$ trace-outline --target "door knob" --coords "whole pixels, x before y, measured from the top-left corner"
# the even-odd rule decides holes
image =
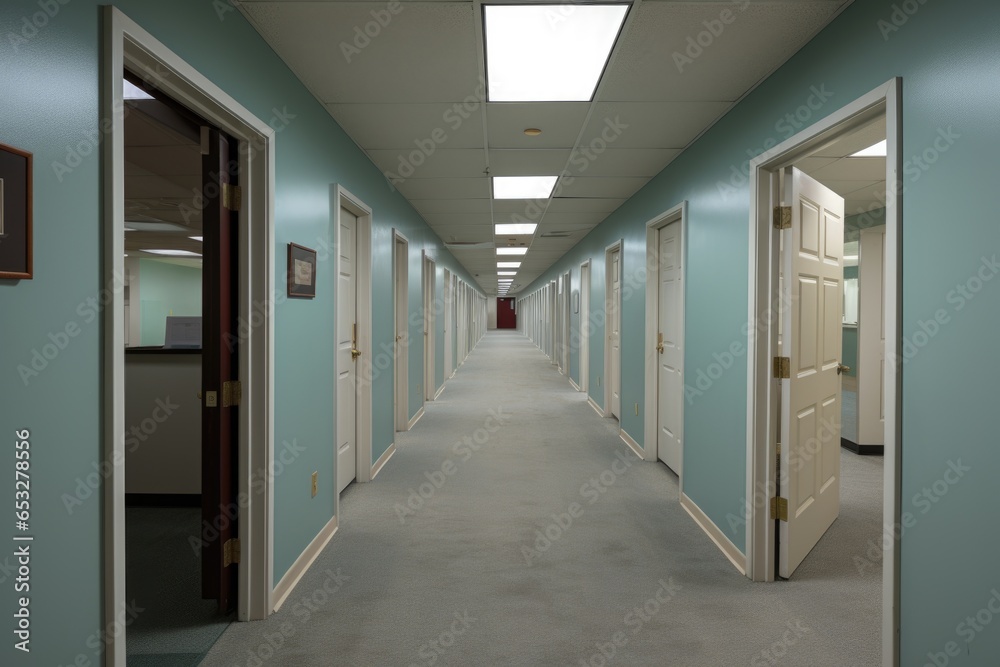
[[[656,350],[657,350],[659,354],[663,354],[664,349],[663,338],[663,334],[659,332],[658,337],[658,341],[656,346]]]
[[[360,355],[361,357],[361,351],[355,348],[351,349],[352,360],[356,360]]]
[[[851,370],[851,367],[842,364],[838,364],[837,369],[837,373],[838,375],[842,374],[847,373]]]

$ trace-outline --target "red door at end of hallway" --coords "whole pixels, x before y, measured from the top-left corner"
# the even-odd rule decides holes
[[[515,299],[511,297],[505,298],[497,297],[497,329],[516,329],[517,325],[515,307]]]

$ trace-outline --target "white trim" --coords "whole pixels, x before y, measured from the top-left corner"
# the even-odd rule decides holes
[[[407,426],[407,430],[412,429],[425,413],[425,409],[424,406],[421,406],[413,417],[409,421]]]
[[[408,356],[409,340],[408,293],[409,241],[403,234],[394,228],[392,252],[394,364],[394,431],[408,431]],[[402,245],[404,270],[400,270],[399,245]],[[404,328],[401,333],[401,321]]]
[[[339,521],[335,514],[324,527],[313,539],[285,574],[275,588],[274,593],[274,612],[278,611],[332,538],[338,529]]]
[[[641,460],[646,460],[643,449],[624,429],[620,429],[619,434],[622,440],[636,455]]]
[[[444,391],[446,387],[446,383],[443,383],[437,390],[432,400],[437,400],[441,395]]]
[[[885,266],[886,360],[900,359],[901,277],[901,202],[902,198],[901,80],[896,78],[889,81],[750,161],[750,195],[748,316],[751,323],[757,323],[757,313],[767,313],[777,289],[777,235],[772,232],[770,209],[778,196],[777,179],[770,175],[846,131],[884,115],[887,131],[886,179],[888,194],[886,206],[886,261]],[[776,383],[770,379],[770,358],[776,348],[777,327],[765,326],[769,318],[761,319],[763,333],[752,340],[748,360],[747,443],[747,500],[755,498],[755,489],[762,488],[761,497],[770,496],[774,487],[775,435],[781,424],[775,419]],[[901,367],[889,362],[884,390],[885,422],[883,522],[887,526],[897,525],[900,519],[901,461],[900,414]],[[887,531],[893,535],[883,557],[883,666],[898,666],[899,640],[899,552],[896,531]],[[757,581],[773,581],[774,540],[773,527],[765,504],[749,502],[746,553],[748,576]]]
[[[361,359],[370,364],[372,360],[372,297],[371,274],[372,252],[371,244],[372,228],[372,209],[341,185],[335,183],[332,187],[331,207],[333,211],[333,236],[335,240],[334,261],[334,284],[336,290],[340,273],[339,231],[340,227],[340,211],[343,206],[357,217],[355,270],[357,338],[357,346],[361,353]],[[355,419],[356,481],[362,483],[370,481],[372,446],[372,416],[373,412],[372,383],[368,380],[357,382],[356,413]],[[334,308],[334,332],[338,331],[338,311]],[[339,493],[335,513],[339,515]],[[335,396],[334,405],[338,405]],[[359,371],[365,368],[361,365]]]
[[[695,522],[708,536],[712,541],[742,575],[746,575],[746,558],[735,545],[687,495],[681,492],[680,497],[680,505],[685,509]]]
[[[579,365],[580,379],[579,385],[582,392],[587,393],[589,386],[590,359],[589,358],[591,333],[589,324],[591,306],[590,301],[592,273],[591,268],[591,260],[589,259],[580,264],[580,324],[581,328],[580,335],[580,361]],[[583,280],[586,273],[586,281]]]
[[[594,410],[600,417],[605,418],[606,416],[603,410],[596,402],[591,396],[587,396],[587,402]]]
[[[645,310],[646,316],[645,329],[646,345],[645,382],[645,416],[644,425],[645,459],[652,462],[658,459],[658,355],[656,351],[659,316],[659,297],[658,293],[659,277],[659,230],[677,221],[681,226],[681,299],[680,346],[682,351],[681,362],[681,376],[683,382],[684,372],[683,360],[685,350],[684,323],[686,315],[687,225],[687,212],[688,202],[685,200],[646,223],[646,269]],[[685,402],[682,397],[678,431],[681,444],[681,466],[677,473],[683,490],[683,452],[684,442],[683,427]]]
[[[433,401],[436,396],[436,319],[434,308],[436,277],[436,262],[430,257],[425,248],[422,252],[422,300],[424,360],[424,383],[423,396],[424,402]]]
[[[572,378],[573,377],[568,377],[569,384],[573,387],[574,390],[578,392],[582,391],[579,386]]]
[[[274,303],[274,271],[275,131],[118,9],[107,5],[104,10],[104,51],[102,115],[113,121],[103,151],[104,211],[104,250],[103,271],[105,284],[112,285],[124,272],[124,128],[122,75],[125,67],[156,82],[158,88],[245,144],[252,143],[257,151],[240,151],[239,164],[245,194],[240,226],[251,233],[239,235],[239,311],[244,321],[252,321],[253,304]],[[242,343],[239,374],[244,380],[245,405],[239,415],[239,493],[249,500],[241,518],[240,533],[244,548],[238,574],[237,613],[238,620],[265,619],[272,609],[273,555],[273,485],[266,479],[263,485],[251,485],[252,471],[269,468],[273,450],[273,363],[274,319],[265,312],[264,326],[251,329]],[[105,484],[104,525],[105,594],[104,621],[109,628],[125,610],[124,413],[124,304],[122,290],[113,290],[112,303],[104,310],[103,454],[114,465]],[[125,632],[108,638],[105,664],[111,667],[125,665]]]
[[[383,468],[396,451],[396,446],[393,442],[380,457],[371,468],[370,475],[370,479],[374,480],[377,475]]]
[[[619,282],[620,288],[624,267],[623,239],[619,239],[605,248],[605,308],[604,367],[604,402],[603,417],[612,417],[613,384],[610,380],[613,366],[612,359],[612,346],[608,331],[610,324],[607,314],[612,311],[611,303],[613,288],[612,277],[612,264],[609,257],[617,250],[619,254]],[[619,340],[619,376],[621,372],[621,318],[620,307],[614,310],[618,322]],[[621,388],[621,377],[619,377],[619,387]]]

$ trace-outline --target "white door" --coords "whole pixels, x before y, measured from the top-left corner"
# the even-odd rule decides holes
[[[423,264],[423,328],[424,350],[424,401],[433,400],[436,390],[435,363],[435,321],[433,303],[435,292],[435,278],[436,266],[433,261],[425,257]]]
[[[394,255],[394,324],[395,328],[394,345],[394,394],[396,431],[404,431],[408,430],[408,347],[409,343],[408,328],[408,244],[401,237],[396,237]]]
[[[611,412],[614,417],[621,418],[621,367],[620,332],[621,288],[620,281],[621,267],[620,263],[621,253],[617,248],[611,254],[611,286],[610,311],[608,315],[608,325],[610,329],[611,353],[611,376],[608,380],[611,385]]]
[[[683,397],[683,353],[681,346],[683,323],[682,261],[681,224],[678,220],[660,229],[658,233],[658,348],[657,427],[657,457],[680,476],[682,447],[681,436],[681,413]]]
[[[337,492],[342,491],[356,476],[356,407],[357,403],[356,384],[356,312],[357,307],[356,274],[356,245],[357,217],[342,206],[340,214],[339,240],[338,245],[340,268],[338,283],[337,346]]]
[[[784,200],[792,203],[792,222],[783,257],[787,308],[783,320],[783,355],[790,358],[789,379],[782,380],[782,408],[780,470],[781,497],[787,499],[787,521],[780,522],[779,575],[788,578],[839,515],[842,321],[843,299],[843,224],[844,202],[837,194],[795,168],[788,168],[785,179],[786,189]]]
[[[884,445],[884,430],[885,410],[884,401],[885,363],[884,354],[885,344],[884,288],[885,226],[863,231],[860,235],[859,252],[859,313],[858,336],[858,444],[873,445]]]

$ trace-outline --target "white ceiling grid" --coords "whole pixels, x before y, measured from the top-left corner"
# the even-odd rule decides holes
[[[835,16],[846,0],[810,0],[715,2],[644,1],[633,6],[593,102],[484,103],[481,0],[374,2],[267,0],[241,0],[240,10],[381,171],[399,176],[396,186],[446,244],[494,241],[493,223],[515,222],[518,215],[540,222],[534,238],[515,237],[514,244],[531,243],[510,293],[526,286],[663,168],[763,78],[777,68]],[[557,175],[565,169],[575,178],[571,184],[557,185],[554,199],[537,203],[521,200],[492,200],[489,176]],[[493,250],[450,248],[487,294],[497,290],[496,259]],[[691,62],[675,59],[711,24],[718,32]],[[609,146],[591,161],[582,150],[593,142]],[[525,136],[525,128],[541,128],[540,136]]]

